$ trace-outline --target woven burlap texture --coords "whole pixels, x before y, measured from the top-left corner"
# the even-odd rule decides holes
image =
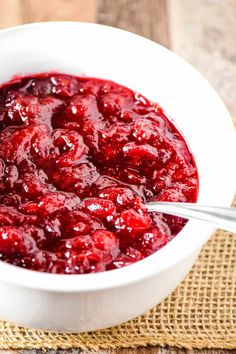
[[[105,330],[80,334],[67,334],[49,333],[18,327],[5,322],[0,322],[0,349],[59,349],[80,348],[89,350],[108,349],[154,345],[164,346],[168,345],[186,348],[213,348],[236,349],[236,235],[222,231],[218,231],[207,244],[202,251],[198,260],[190,273],[182,283],[167,299],[143,316],[121,325]]]

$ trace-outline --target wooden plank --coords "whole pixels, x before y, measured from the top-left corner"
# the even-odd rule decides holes
[[[213,1],[211,0],[168,0],[169,8],[168,7],[170,27],[169,31],[170,35],[171,48],[195,66],[199,71],[203,73],[220,94],[233,116],[236,116],[236,45],[236,0]]]
[[[55,20],[74,20],[96,22],[96,10],[98,22],[118,27],[141,34],[166,46],[170,46],[170,40],[167,21],[167,0],[98,0],[98,9],[97,11],[97,0],[0,0],[0,28],[22,23]],[[234,22],[235,14],[229,13],[236,4],[235,0],[224,0],[220,7],[216,7],[217,2],[206,0],[169,0],[169,4],[171,31],[171,40],[172,48],[181,55],[185,57],[214,81],[213,72],[208,72],[211,53],[217,49],[217,53],[221,52],[221,61],[231,62],[230,69],[226,70],[228,75],[234,72],[235,58],[233,49],[229,51],[229,43],[223,32],[229,32],[230,42],[235,36],[236,27]],[[96,352],[100,354],[112,353],[121,354],[222,354],[236,354],[236,351],[218,350],[188,350],[173,348],[164,348],[148,347],[148,348],[112,350]],[[90,351],[73,350],[47,351],[51,354],[90,354]],[[0,351],[0,354],[42,354],[46,351],[34,350],[35,351]],[[217,82],[217,86],[224,86],[223,77]],[[235,81],[236,76],[232,75],[230,82]],[[222,16],[228,24],[223,23]],[[217,17],[218,23],[214,23]],[[226,43],[220,43],[223,39]],[[224,87],[223,92],[227,92]]]
[[[97,353],[102,354],[153,354],[236,354],[236,351],[234,350],[211,349],[200,349],[202,350],[194,349],[189,350],[185,349],[177,348],[173,348],[165,347],[167,348],[149,347],[144,347],[146,348],[128,349],[123,349],[112,351],[101,351]],[[86,354],[89,352],[82,352],[79,354]]]
[[[3,28],[18,25],[22,23],[22,15],[21,0],[0,0],[0,28]]]
[[[165,46],[169,47],[169,41],[167,21],[166,0],[121,0],[117,1],[113,0],[98,0],[98,12],[97,19],[99,23],[116,27],[140,34],[153,40]]]
[[[96,18],[96,10],[97,0],[23,0],[24,15],[23,19],[24,23],[32,22],[51,21],[74,21],[95,22]]]

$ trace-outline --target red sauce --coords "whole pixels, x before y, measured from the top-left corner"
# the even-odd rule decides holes
[[[23,77],[3,85],[0,89],[0,259],[18,266],[44,272],[74,274],[98,272],[122,267],[143,259],[160,249],[182,229],[187,220],[160,214],[147,214],[143,202],[157,200],[168,201],[195,202],[197,198],[198,178],[195,162],[182,136],[166,116],[160,106],[149,101],[143,96],[113,82],[90,78],[82,78],[59,74],[42,74],[37,76]]]

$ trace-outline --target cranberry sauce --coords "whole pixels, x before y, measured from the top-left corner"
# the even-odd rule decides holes
[[[195,162],[182,136],[165,115],[159,105],[150,102],[143,96],[113,82],[90,78],[82,78],[59,74],[42,74],[37,76],[23,77],[3,85],[0,89],[0,260],[25,268],[46,272],[72,274],[91,273],[114,269],[129,265],[156,252],[175,236],[185,226],[186,220],[158,213],[152,214],[145,212],[144,201],[157,201],[196,202],[198,188],[198,177]]]

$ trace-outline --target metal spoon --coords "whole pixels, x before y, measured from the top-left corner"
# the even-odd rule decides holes
[[[216,225],[222,229],[232,232],[236,232],[236,208],[225,207],[211,206],[204,206],[193,203],[189,203],[161,202],[150,202],[146,204],[148,212],[159,212],[173,215],[190,219],[196,219],[204,221],[209,222]]]

